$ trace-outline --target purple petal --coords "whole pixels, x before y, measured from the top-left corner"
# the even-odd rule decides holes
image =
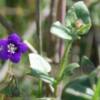
[[[8,58],[8,53],[4,50],[3,52],[2,50],[2,54],[0,51],[0,59],[5,60],[9,59]]]
[[[20,48],[20,52],[25,53],[28,49],[27,45],[24,43],[20,43],[19,48]]]
[[[8,58],[7,47],[7,40],[3,39],[1,40],[0,41],[0,59],[5,60],[9,59]]]
[[[6,46],[7,44],[7,40],[5,39],[1,39],[0,42],[0,46],[3,45],[1,46]]]
[[[21,57],[21,53],[14,53],[16,54],[12,54],[9,58],[13,63],[18,63],[20,61]]]
[[[8,41],[16,42],[20,42],[21,40],[21,38],[15,33],[14,33],[9,36],[8,37]]]

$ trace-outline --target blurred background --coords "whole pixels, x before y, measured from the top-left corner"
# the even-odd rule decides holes
[[[43,56],[50,58],[51,63],[55,66],[53,66],[54,72],[53,70],[52,75],[55,75],[57,71],[58,67],[59,61],[63,54],[64,47],[63,46],[63,41],[54,36],[50,33],[50,28],[53,22],[58,20],[63,23],[64,23],[64,18],[67,13],[67,10],[71,7],[73,3],[74,3],[80,0],[77,0],[0,0],[0,38],[3,38],[14,32],[18,33],[23,39],[28,41],[41,53],[40,49],[42,49],[42,52]],[[79,62],[82,56],[85,55],[89,57],[97,67],[100,63],[100,10],[99,12],[100,6],[100,0],[81,0],[85,2],[89,9],[92,21],[92,26],[88,34],[84,36],[81,40],[82,41],[76,41],[73,45],[73,47],[70,53],[71,56],[70,61],[73,62]],[[27,54],[25,54],[19,64],[16,64],[16,66],[14,66],[14,72],[17,78],[18,78],[19,86],[22,95],[24,99],[25,100],[31,100],[30,98],[34,96],[33,93],[35,94],[37,92],[34,92],[36,87],[37,86],[32,84],[36,84],[36,78],[34,82],[33,77],[25,76],[25,72],[28,72],[29,62]],[[89,71],[93,70],[93,68],[88,68]],[[88,71],[84,67],[83,71]],[[2,65],[5,62],[0,61]],[[49,94],[44,94],[47,95]]]

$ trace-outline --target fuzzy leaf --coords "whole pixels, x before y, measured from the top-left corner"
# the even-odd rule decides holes
[[[51,31],[51,33],[63,39],[71,40],[73,38],[68,34],[70,34],[70,30],[69,29],[64,27],[58,20],[57,22],[53,23],[53,24],[50,31]]]
[[[80,64],[83,71],[84,72],[88,74],[92,72],[94,69],[95,71],[95,66],[94,65],[88,57],[84,56],[83,56],[81,60],[81,64]]]
[[[51,67],[49,63],[41,56],[38,54],[30,53],[32,54],[29,54],[30,67],[34,70],[36,70],[42,73],[45,73],[46,74],[51,71]]]
[[[73,64],[69,64],[65,69],[63,73],[63,77],[66,76],[73,74],[73,73],[75,69],[80,67],[80,65],[76,63],[71,63]]]
[[[67,16],[65,17],[66,25],[66,26],[72,28],[70,29],[74,31],[71,33],[81,35],[86,34],[89,30],[91,26],[91,21],[88,9],[84,3],[85,2],[80,1],[76,3],[68,10]]]
[[[51,84],[55,83],[55,82],[54,78],[51,77],[47,74],[43,73],[38,70],[32,69],[30,73],[29,74],[35,77],[40,79],[45,82]]]
[[[47,83],[53,84],[55,82],[54,78],[53,78],[48,75],[48,71],[49,73],[51,71],[51,67],[49,63],[41,56],[38,54],[31,53],[30,55],[29,53],[29,58],[30,62],[31,72],[29,74],[37,78],[38,78]]]
[[[64,89],[62,93],[62,100],[66,100],[66,98],[69,100],[92,100],[92,96],[94,95],[94,92],[91,87],[91,82],[88,76],[84,76],[80,77],[76,79],[73,80],[67,84],[66,85],[64,88]]]

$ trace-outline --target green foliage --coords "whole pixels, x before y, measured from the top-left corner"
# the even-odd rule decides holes
[[[93,96],[92,100],[99,100],[100,98],[100,79],[97,84],[96,88],[94,92],[94,96]]]
[[[94,1],[90,6],[90,11],[92,19],[93,25],[96,26],[95,29],[98,25],[100,28],[100,19],[99,21],[100,17],[100,10],[99,12],[100,5],[100,1],[98,0],[94,0]]]
[[[57,81],[53,80],[55,79],[46,74],[34,69],[33,68],[29,74],[30,75],[31,75],[37,78],[42,80],[47,83],[53,84]]]
[[[64,77],[66,77],[66,79],[72,74],[75,69],[79,67],[79,65],[77,63],[69,64],[68,65],[69,61],[69,54],[72,44],[75,40],[80,38],[82,34],[83,35],[86,34],[89,30],[91,26],[91,21],[90,17],[89,12],[85,4],[81,1],[80,1],[76,3],[69,9],[67,15],[66,13],[65,21],[65,23],[66,21],[65,26],[60,23],[59,21],[54,23],[51,28],[51,32],[55,35],[65,40],[67,40],[65,44],[65,48],[66,46],[60,65],[61,69],[60,72],[57,77],[58,80],[57,85],[59,84],[59,80],[62,81],[64,80]],[[69,87],[65,88],[63,94],[62,92],[62,96],[64,99],[62,100],[66,100],[66,97],[69,100],[75,100],[75,94],[76,96],[76,100],[91,100],[92,97],[86,93],[87,88],[88,89],[91,90],[93,93],[92,89],[90,89],[90,87],[82,85],[81,85],[80,81],[78,84],[78,80],[77,80],[70,83],[69,83]],[[84,57],[81,62],[81,65],[90,65],[91,63],[91,61],[86,57]],[[71,99],[67,94],[68,91],[71,94]],[[69,81],[68,80],[67,84],[72,80],[70,78]],[[73,94],[74,96],[73,98],[72,96]],[[84,80],[85,82],[87,81],[85,80]],[[83,82],[83,79],[82,80]]]
[[[51,71],[51,66],[41,55],[33,53],[29,54],[30,67],[33,69],[34,69],[46,74]]]
[[[52,25],[51,29],[51,33],[52,33],[57,36],[63,39],[72,40],[79,38],[80,35],[82,35],[86,34],[89,30],[91,26],[91,21],[88,9],[87,8],[83,2],[81,1],[76,3],[67,11],[69,12],[65,15],[67,15],[65,18],[65,26],[63,26],[60,22],[56,22]]]
[[[90,72],[92,72],[95,68],[94,64],[92,62],[88,57],[84,56],[81,58],[81,60],[80,64],[82,69],[85,73],[90,74]]]
[[[60,83],[61,82],[65,82],[65,86],[63,91],[62,94],[62,100],[66,100],[66,98],[69,100],[93,100],[97,100],[99,96],[100,86],[100,82],[98,82],[97,86],[94,92],[94,85],[96,84],[97,78],[97,70],[96,70],[91,73],[90,74],[91,70],[87,75],[88,76],[83,76],[79,77],[76,79],[71,78],[71,75],[74,75],[75,73],[74,71],[81,66],[82,68],[86,68],[86,71],[91,65],[92,70],[94,69],[94,65],[93,64],[87,57],[83,57],[80,63],[80,65],[77,63],[69,63],[69,58],[70,52],[72,45],[75,40],[80,39],[80,37],[88,32],[91,26],[90,14],[85,4],[81,1],[80,1],[76,3],[68,10],[68,12],[65,18],[65,23],[63,24],[58,21],[54,22],[52,26],[51,27],[51,33],[65,40],[65,49],[64,54],[61,60],[60,65],[60,69],[58,73],[56,73],[56,79],[55,76],[52,76],[48,74],[51,72],[51,65],[44,57],[37,53],[33,47],[29,45],[27,45],[32,52],[34,52],[30,54],[28,51],[29,55],[29,61],[27,55],[25,55],[23,62],[19,63],[19,65],[16,65],[16,68],[24,66],[24,75],[20,77],[20,80],[24,79],[24,77],[28,76],[28,78],[32,82],[37,80],[33,80],[36,79],[41,82],[42,79],[43,83],[46,83],[46,85],[42,84],[44,85],[42,96],[46,96],[50,95],[51,97],[51,92],[54,93],[53,96],[55,95],[57,91],[56,91],[58,87],[57,87]],[[20,90],[18,84],[20,83],[17,83],[15,77],[9,81],[5,87],[0,92],[8,96],[17,96],[25,94],[24,95],[24,97],[27,93],[27,96],[33,96],[32,100],[37,94],[35,94],[39,88],[35,87],[34,85],[34,88],[36,88],[36,91],[31,88],[31,92],[29,94],[23,90],[25,93],[20,94]],[[18,17],[16,13],[14,16],[9,16],[9,17],[15,24],[15,28],[20,32],[26,31],[24,29],[27,25],[25,22],[27,18],[25,17],[19,16]],[[2,81],[8,71],[8,66],[2,66],[7,70],[0,71],[0,81]],[[20,2],[20,0],[16,1],[15,0],[13,1],[14,3],[12,5],[11,2],[13,0],[9,1],[6,0],[7,5],[13,7],[17,7]],[[33,87],[33,83],[30,83],[30,81],[29,82],[29,84],[32,84],[32,86],[26,87],[27,85],[22,82],[22,88],[20,84],[20,86],[21,90],[24,86],[25,88],[25,90],[29,91],[28,89],[31,87]],[[41,3],[42,9],[41,10],[45,8],[45,3],[47,3],[43,0],[42,5]],[[16,70],[12,71],[11,76],[17,75],[16,74],[15,71]],[[42,98],[40,100],[52,99],[51,100],[54,98]],[[37,82],[36,85],[41,87],[42,86],[41,84],[37,85]],[[30,6],[30,9],[33,9],[33,7],[31,8]],[[32,37],[32,41],[34,41],[33,39]],[[37,41],[40,41],[37,39],[36,37]],[[26,18],[23,20],[21,19]],[[33,44],[36,44],[36,40],[35,43]],[[18,4],[16,4],[17,1]],[[22,6],[24,4],[23,2]],[[18,20],[15,19],[18,18]],[[31,78],[29,77],[30,75],[31,77]],[[42,92],[40,91],[38,91],[38,92]],[[32,13],[33,14],[34,10]],[[27,39],[27,34],[26,37]],[[48,88],[49,85],[49,90]],[[21,23],[21,27],[20,25]],[[29,69],[29,73],[28,71]],[[32,91],[32,95],[31,93]]]
[[[89,73],[86,75],[79,76],[78,78],[70,80],[69,83],[66,84],[62,93],[62,100],[66,100],[67,97],[68,99],[69,100],[99,100],[100,84],[100,82],[98,80],[97,75],[100,70],[99,66],[98,68],[97,68],[90,73]],[[93,64],[89,59],[88,57],[84,56],[81,62],[81,66],[87,66],[85,67],[92,66],[93,66]],[[95,87],[96,83],[97,85],[95,89]]]
[[[67,77],[73,74],[75,69],[78,68],[79,68],[80,65],[76,63],[70,63],[72,64],[68,64],[65,68],[63,72],[62,78],[65,77]]]
[[[92,99],[92,95],[94,94],[93,90],[91,88],[91,84],[89,78],[87,76],[83,76],[79,78],[74,80],[74,81],[71,82],[67,85],[65,87],[62,94],[62,100],[66,100],[66,98],[69,100],[91,100]]]
[[[30,62],[31,66],[30,64],[31,68],[31,73],[29,74],[40,79],[47,83],[54,84],[55,81],[54,78],[53,78],[48,75],[48,71],[49,73],[51,71],[51,67],[49,63],[41,56],[39,54],[35,54],[31,53],[33,54],[29,54],[29,58]]]
[[[9,83],[8,82],[7,86],[0,92],[6,95],[7,96],[12,96],[13,97],[20,96],[20,89],[19,91],[17,80],[13,77]]]
[[[58,20],[57,22],[53,23],[52,27],[51,28],[51,33],[63,39],[72,40],[72,37],[70,35],[70,30],[62,25]]]
[[[83,65],[87,66],[86,65],[94,66],[94,65],[91,61],[87,56],[83,56],[81,60],[81,64],[83,67]]]
[[[74,34],[78,35],[82,35],[86,34],[89,30],[91,26],[91,21],[90,17],[89,12],[85,4],[81,1],[76,3],[68,10],[68,13],[66,17],[65,16],[66,26],[71,29],[72,36]]]

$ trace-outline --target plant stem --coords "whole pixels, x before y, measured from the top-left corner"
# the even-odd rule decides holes
[[[63,57],[60,64],[60,68],[61,68],[57,78],[58,80],[58,84],[61,79],[63,74],[63,72],[65,68],[68,64],[69,60],[69,53],[72,45],[72,41],[68,41],[66,44],[66,45]]]
[[[13,28],[6,19],[7,18],[4,18],[0,13],[0,23],[6,28],[9,33],[15,32],[15,30]]]
[[[73,41],[66,41],[68,42],[64,45],[66,46],[65,49],[64,54],[61,60],[60,65],[60,71],[57,78],[57,81],[54,87],[55,87],[55,95],[57,98],[59,94],[60,95],[59,93],[58,95],[59,86],[57,85],[61,85],[59,83],[61,82],[63,75],[63,73],[66,66],[67,68],[67,66],[69,62],[69,54],[72,44]]]
[[[67,41],[67,43],[65,45],[65,49],[64,54],[61,60],[60,65],[60,71],[57,78],[57,82],[55,86],[56,88],[57,86],[61,80],[63,75],[63,72],[69,61],[69,55],[70,49],[72,45],[72,41]]]
[[[41,1],[40,3],[41,0],[36,0],[36,31],[38,36],[39,42],[39,52],[42,56],[42,49],[43,51],[42,47],[43,41],[41,29],[41,22],[40,9],[40,5]]]
[[[43,51],[42,46],[43,42],[42,38],[41,25],[40,11],[40,1],[42,0],[36,0],[36,22],[37,32],[39,39],[39,52],[41,56],[43,53],[43,52],[42,49]],[[39,96],[43,95],[42,94],[42,82],[43,81],[39,80]]]
[[[42,82],[43,81],[39,80],[39,97],[43,96],[42,95]]]

